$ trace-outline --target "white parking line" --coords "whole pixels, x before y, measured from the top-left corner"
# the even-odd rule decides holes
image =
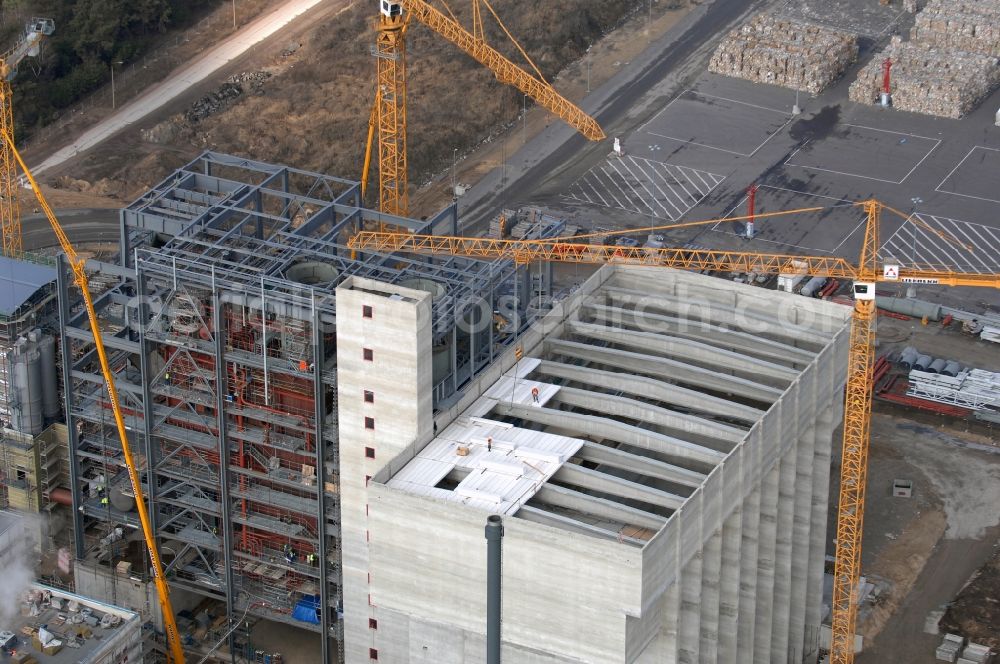
[[[926,140],[940,142],[940,140],[934,138],[905,132],[901,132],[879,128],[870,127],[870,126],[848,123],[844,123],[844,126],[852,127],[874,131],[899,135],[923,139]]]
[[[904,223],[883,245],[881,251],[883,256],[922,261],[931,264],[962,272],[1000,272],[1000,230],[985,225],[943,217],[918,213],[910,217],[909,223]],[[928,231],[922,226],[912,222],[914,216],[928,226],[938,230],[974,247],[973,251]]]
[[[773,112],[782,115],[791,115],[787,110],[782,110],[774,109],[724,97],[709,94],[698,91],[693,91],[700,96],[710,98],[717,99],[758,109]]]
[[[582,202],[673,221],[678,220],[725,180],[724,176],[638,157],[629,156],[622,159],[610,158],[594,167],[570,186],[564,197]]]
[[[807,142],[793,152],[784,163],[783,165],[847,176],[892,184],[903,184],[908,178],[929,156],[941,144],[941,140],[915,134],[875,128],[863,125],[844,123],[843,126],[915,138],[928,141],[933,141],[934,145],[928,151],[910,170],[901,180],[896,181],[840,171],[809,165],[792,163],[792,160],[810,143]]]
[[[685,139],[680,139],[655,132],[648,131],[649,134],[655,136],[666,139],[698,146],[738,156],[748,156],[747,154],[721,148],[698,142],[693,140]]]
[[[653,200],[665,213],[669,215],[669,213],[664,205],[660,201],[657,196],[652,193],[642,180],[647,180],[648,176],[643,172],[643,178],[637,177],[634,171],[622,160],[622,165],[643,189],[648,196],[648,198]],[[655,211],[646,198],[642,197],[632,184],[629,182],[630,186],[643,201],[646,205],[650,207],[651,212],[655,215]],[[614,168],[613,163],[612,166]]]
[[[996,203],[1000,203],[1000,200],[983,197],[951,191],[942,188],[945,184],[973,153],[974,151],[979,149],[988,150],[1000,153],[1000,149],[983,146],[974,146],[969,151],[949,173],[944,178],[936,187],[935,191],[977,200]]]
[[[648,134],[669,140],[695,145],[739,156],[752,157],[777,134],[781,132],[792,119],[791,114],[786,110],[775,109],[716,95],[707,94],[693,89],[686,89],[676,96],[659,112],[648,121],[639,127],[638,131],[646,130]],[[787,116],[786,121],[772,133],[768,134],[766,138],[750,153],[743,153],[718,147],[694,140],[688,139],[681,139],[645,129],[653,123],[679,99],[686,95],[695,97],[692,101],[698,102],[697,97],[716,99],[756,109]]]
[[[808,143],[795,150],[785,161],[783,165],[847,176],[892,184],[903,184],[908,177],[920,166],[941,143],[941,139],[935,139],[918,135],[851,124],[845,123],[845,126],[916,138],[924,140],[933,141],[934,145],[928,151],[910,170],[901,180],[895,181],[858,174],[846,172],[809,165],[792,163],[792,161]]]
[[[661,194],[663,199],[675,209],[678,213],[683,214],[683,211],[678,208],[670,199],[671,194],[667,193],[655,182],[654,177],[659,177],[667,187],[673,191],[668,182],[654,169],[652,174],[647,174],[645,170],[639,162],[635,161],[635,159],[630,157],[630,159],[633,163],[643,174],[651,185]],[[663,205],[657,201],[660,206],[669,214]],[[676,192],[673,193],[676,197]]]
[[[911,174],[919,167],[942,142],[941,140],[937,140],[935,144],[918,162],[903,178],[899,183],[900,184],[906,181]]]
[[[863,227],[868,220],[863,214],[857,225],[844,235],[839,244],[831,249],[825,249],[771,240],[759,236],[754,240],[803,250],[816,253],[833,254],[837,253],[843,245]],[[844,204],[840,206],[834,205],[829,207],[848,207],[855,201],[824,195],[811,193],[788,188],[770,185],[759,185],[759,189],[766,189],[791,193],[806,196],[831,200]],[[734,236],[741,236],[743,234],[718,228],[724,223],[737,223],[731,222],[719,221],[707,230]],[[747,202],[748,196],[744,195],[736,204],[725,213],[722,217],[730,217]],[[742,212],[739,216],[744,216]]]
[[[656,114],[648,121],[639,127],[637,131],[643,131],[647,126],[655,121],[673,105],[676,101],[687,93],[692,90],[688,89],[681,92],[677,95],[669,102]]]

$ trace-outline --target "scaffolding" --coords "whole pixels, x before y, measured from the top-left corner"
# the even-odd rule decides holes
[[[344,243],[360,228],[386,223],[420,232],[457,232],[454,205],[425,222],[393,217],[360,207],[359,184],[314,173],[207,152],[173,174],[122,212],[120,264],[94,266],[117,280],[96,302],[128,429],[139,458],[141,478],[171,585],[225,602],[231,620],[245,612],[327,634],[319,661],[340,662],[341,564],[337,442],[335,288],[344,278],[357,275],[434,291],[432,326],[441,373],[435,389],[436,403],[443,404],[497,356],[514,336],[497,332],[492,322],[498,299],[531,283],[512,262],[391,255],[353,256]],[[131,530],[122,539],[135,541],[136,518],[86,318],[73,303],[65,264],[58,269],[69,427],[77,559],[107,565],[116,527]],[[291,614],[300,602],[319,598],[319,624],[298,622]]]

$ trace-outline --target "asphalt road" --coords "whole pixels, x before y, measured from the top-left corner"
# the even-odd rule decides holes
[[[73,143],[58,150],[31,170],[36,177],[46,170],[62,164],[76,155],[95,146],[129,125],[137,122],[248,51],[252,47],[270,37],[310,9],[325,0],[288,0],[271,12],[253,21],[195,60],[188,66],[176,72],[81,135]]]
[[[65,209],[56,211],[57,217],[72,244],[79,245],[101,241],[117,241],[119,214],[118,209]],[[22,233],[24,248],[29,251],[52,247],[58,243],[45,216],[41,214],[22,216]]]
[[[467,231],[484,223],[504,206],[504,201],[528,201],[567,166],[589,157],[603,156],[611,151],[611,136],[643,121],[642,117],[628,117],[644,97],[694,56],[729,24],[735,21],[752,7],[764,4],[753,0],[715,0],[694,9],[688,17],[671,30],[636,61],[601,87],[582,104],[583,109],[594,115],[610,138],[599,144],[592,144],[576,132],[553,130],[547,140],[543,137],[514,156],[507,168],[507,183],[502,187],[496,172],[492,173],[472,189],[460,203],[460,216]],[[544,156],[534,158],[520,153],[531,150]],[[519,158],[531,164],[526,168],[519,168]],[[554,147],[551,142],[561,140]]]

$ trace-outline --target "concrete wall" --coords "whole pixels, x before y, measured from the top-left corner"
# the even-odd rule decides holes
[[[163,631],[162,614],[155,585],[152,581],[146,582],[137,577],[120,575],[106,567],[96,564],[77,561],[73,565],[74,587],[80,595],[133,611],[139,614],[143,622],[152,622],[159,631]],[[194,609],[204,598],[197,594],[174,588],[170,592],[171,603],[175,612]]]
[[[428,438],[432,432],[432,377],[431,296],[427,293],[359,278],[350,278],[337,289],[337,348],[339,447],[345,651],[345,658],[348,663],[369,662],[369,648],[377,647],[375,631],[369,629],[369,618],[374,618],[376,609],[370,598],[368,479],[415,440]],[[374,392],[374,403],[364,402],[364,390]],[[374,418],[374,429],[365,429],[365,417]],[[372,307],[372,318],[363,317],[364,306]],[[363,360],[365,348],[372,350],[372,361]]]
[[[832,436],[840,415],[849,328],[844,328],[751,430],[746,440],[708,476],[707,481],[643,549],[643,609],[641,618],[629,620],[629,660],[645,664],[720,662],[798,663],[817,651]]]
[[[379,645],[379,661],[397,663],[425,661],[441,664],[471,664],[485,659],[486,569],[485,513],[465,506],[409,494],[374,483],[369,488],[369,521],[371,540],[372,599],[379,624],[375,640]],[[640,551],[634,547],[561,530],[515,518],[507,518],[503,543],[503,641],[511,662],[621,662],[626,640],[625,615],[639,613],[641,593]]]

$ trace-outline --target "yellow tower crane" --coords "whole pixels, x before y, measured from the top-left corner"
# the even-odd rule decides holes
[[[380,0],[380,13],[374,52],[377,62],[377,81],[374,107],[371,115],[362,180],[362,197],[366,192],[374,132],[378,130],[379,204],[381,212],[398,216],[407,216],[409,211],[407,165],[406,60],[405,36],[410,20],[414,18],[455,45],[494,73],[498,80],[515,87],[591,140],[600,141],[606,136],[595,120],[557,92],[547,81],[504,25],[487,0],[472,0],[474,29],[470,33],[452,16],[447,16],[424,0]],[[525,71],[487,43],[484,39],[481,6],[485,6],[534,70],[534,74]]]
[[[594,264],[615,263],[683,269],[776,274],[786,273],[852,279],[855,303],[851,329],[845,400],[840,487],[835,548],[836,553],[832,610],[831,664],[853,663],[861,559],[864,506],[870,433],[876,309],[875,292],[876,283],[897,281],[956,286],[1000,288],[1000,272],[963,272],[936,265],[895,265],[878,257],[880,212],[885,209],[953,243],[957,240],[873,199],[855,204],[864,208],[867,216],[863,244],[856,264],[841,258],[682,248],[656,248],[581,244],[582,235],[569,239],[533,240],[509,240],[421,235],[399,232],[360,232],[348,242],[352,250],[385,253],[403,252],[463,256],[488,259],[507,258],[521,264],[542,261]],[[746,216],[611,232],[602,235],[618,235],[751,219]],[[754,215],[755,219],[818,211],[824,208],[806,208],[797,210]]]
[[[103,342],[100,322],[97,317],[85,270],[85,260],[78,255],[21,156],[14,146],[13,137],[5,130],[1,130],[3,144],[15,164],[20,166],[59,242],[73,273],[75,282],[83,297],[101,369],[111,404],[122,450],[152,568],[168,643],[171,664],[184,664],[185,659],[162,565],[130,443],[115,384],[115,380]]]
[[[11,80],[16,76],[18,66],[26,57],[35,57],[39,54],[41,41],[55,32],[55,24],[50,18],[32,18],[26,26],[24,33],[16,45],[0,57],[0,130],[10,137],[14,138],[14,127]],[[0,147],[0,236],[2,236],[2,251],[4,256],[17,258],[22,255],[23,249],[18,192],[17,165],[11,147],[4,143]]]

